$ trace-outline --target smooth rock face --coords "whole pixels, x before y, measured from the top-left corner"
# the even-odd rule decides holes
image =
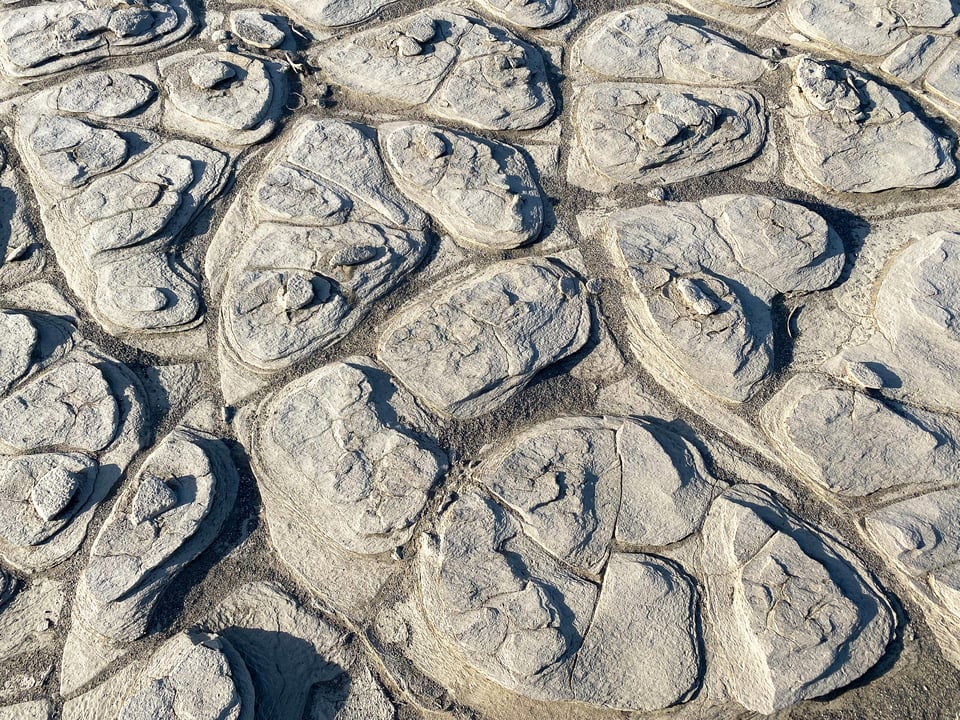
[[[782,453],[812,480],[831,492],[850,497],[859,497],[890,488],[909,484],[937,486],[956,482],[960,456],[957,442],[960,437],[960,425],[946,417],[870,396],[858,389],[837,387],[821,376],[797,375],[788,382],[760,414],[767,432],[780,444]]]
[[[651,556],[617,555],[611,557],[605,572],[603,586],[589,632],[578,654],[571,681],[577,699],[611,708],[655,710],[682,701],[695,688],[700,676],[702,664],[695,625],[695,590],[689,578],[668,563]]]
[[[196,632],[184,632],[173,637],[157,651],[137,680],[120,709],[119,720],[143,720],[160,717],[191,718],[222,718],[226,720],[252,720],[254,692],[249,674],[241,658],[223,637]]]
[[[718,482],[708,473],[698,450],[666,427],[633,420],[581,417],[546,421],[523,432],[484,461],[479,472],[479,481],[506,507],[523,520],[524,532],[557,559],[588,572],[596,572],[604,566],[612,539],[635,546],[665,546],[679,541],[698,531],[709,502],[718,491]]]
[[[624,80],[659,81],[708,86],[725,85],[739,86],[757,81],[765,71],[762,59],[737,47],[725,37],[695,24],[692,18],[669,14],[656,6],[642,5],[627,10],[611,12],[598,17],[572,46],[572,65],[603,77]]]
[[[574,153],[568,166],[568,181],[594,191],[607,191],[619,185],[673,183],[732,167],[752,158],[758,151],[766,138],[766,118],[762,96],[748,90],[702,87],[684,88],[668,85],[617,83],[594,83],[584,87],[574,102],[573,123],[576,133]]]
[[[893,635],[894,619],[889,603],[854,555],[792,514],[764,489],[743,484],[727,491],[714,502],[704,524],[702,565],[706,577],[707,607],[721,651],[723,681],[735,699],[751,710],[768,713],[846,685],[870,669],[884,653]]]
[[[25,78],[48,75],[82,65],[108,56],[138,54],[157,50],[180,40],[192,31],[196,22],[191,5],[184,0],[165,0],[161,3],[142,0],[120,4],[104,0],[43,1],[28,7],[16,7],[0,12],[0,72],[8,77]]]
[[[88,627],[113,640],[127,642],[145,634],[150,616],[159,597],[183,567],[198,555],[215,539],[232,507],[239,479],[228,451],[221,441],[204,432],[180,427],[163,439],[147,458],[134,479],[114,506],[93,544],[90,560],[81,577],[75,602],[75,615]]]
[[[823,63],[802,57],[795,68],[794,84],[790,89],[791,106],[786,115],[793,151],[804,173],[817,185],[834,192],[869,193],[898,188],[932,188],[953,178],[956,170],[951,140],[935,133],[924,119],[915,113],[896,92],[856,72],[831,63]]]
[[[630,710],[663,708],[683,700],[694,690],[701,674],[693,585],[683,571],[650,555],[613,555],[607,564],[603,590],[574,575],[523,533],[524,526],[495,501],[471,492],[457,500],[441,516],[437,539],[423,538],[420,553],[420,581],[427,618],[445,645],[450,644],[457,660],[500,685],[531,698],[558,700],[575,699],[595,705]]]
[[[539,235],[543,222],[543,200],[526,159],[518,150],[506,144],[490,142],[474,136],[424,124],[390,123],[378,129],[386,165],[400,190],[437,219],[457,240],[486,249],[499,250],[515,248],[530,242]]]
[[[531,258],[497,263],[467,278],[456,277],[400,310],[388,323],[379,341],[378,357],[395,376],[423,402],[443,415],[468,419],[492,411],[523,387],[538,371],[576,352],[585,344],[591,327],[590,308],[580,280],[562,263],[548,259]]]
[[[770,373],[773,345],[771,305],[777,294],[809,292],[830,285],[838,278],[843,262],[841,242],[821,217],[801,206],[764,196],[732,195],[713,197],[696,203],[670,203],[617,211],[600,219],[600,230],[616,266],[624,272],[632,292],[625,298],[629,321],[639,337],[652,343],[693,382],[726,401],[744,402]]]
[[[403,197],[389,182],[370,128],[331,119],[305,119],[296,127],[290,139],[273,154],[274,161],[253,189],[252,197],[237,200],[207,255],[207,273],[216,288],[222,288],[220,346],[222,362],[242,377],[246,386],[224,381],[224,394],[232,400],[259,388],[274,373],[342,339],[362,320],[375,301],[392,291],[421,262],[429,247],[424,231],[426,219],[422,212]]]
[[[431,437],[432,423],[406,392],[369,358],[355,357],[320,368],[268,397],[260,407],[258,427],[252,460],[262,486],[270,531],[281,557],[336,606],[343,601],[340,592],[333,591],[326,576],[342,563],[353,573],[365,566],[368,583],[397,566],[390,553],[410,540],[434,487],[447,471],[448,458]],[[296,525],[303,537],[291,543],[281,529],[288,522]],[[357,599],[343,592],[348,605],[371,599],[359,582]],[[328,559],[318,564],[317,557]]]
[[[880,371],[882,378],[878,386],[898,399],[941,411],[956,412],[960,407],[960,393],[954,380],[960,368],[956,353],[960,345],[960,325],[957,321],[957,280],[960,276],[960,233],[938,231],[908,239],[902,249],[894,255],[876,290],[872,311],[876,322],[876,332],[862,345],[845,348],[829,363],[834,368],[863,362]]]
[[[512,24],[526,28],[536,29],[548,27],[560,23],[571,13],[573,6],[572,0],[481,0],[482,7],[488,12],[498,18]]]
[[[389,23],[327,46],[321,52],[319,58],[326,72],[335,83],[362,95],[392,102],[405,107],[420,107],[431,116],[487,130],[524,130],[541,126],[554,115],[555,104],[541,53],[505,30],[463,11],[448,9],[430,9]]]
[[[308,24],[330,27],[336,27],[354,24],[373,15],[394,0],[276,0],[275,4],[286,12]]]

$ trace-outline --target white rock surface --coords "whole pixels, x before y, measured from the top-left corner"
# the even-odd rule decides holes
[[[206,255],[206,273],[215,293],[221,293],[219,348],[225,398],[233,403],[263,386],[273,374],[341,340],[364,318],[375,301],[392,291],[417,267],[428,251],[425,215],[399,193],[389,181],[370,128],[331,119],[305,118],[295,127],[288,141],[271,154],[268,168],[250,194],[235,201]]]
[[[138,0],[116,4],[110,0],[46,0],[27,7],[15,7],[0,12],[0,73],[12,78],[29,78],[49,75],[112,56],[138,54],[154,51],[181,40],[193,30],[196,24],[194,12],[187,0],[165,0],[161,2]]]
[[[791,147],[803,171],[815,184],[832,192],[870,193],[899,188],[929,188],[938,186],[953,178],[956,170],[951,140],[933,131],[925,120],[910,108],[897,92],[857,72],[833,63],[820,62],[804,57],[798,61],[790,94],[791,104],[785,115],[790,131]]]
[[[398,188],[437,220],[457,241],[491,250],[504,250],[522,246],[537,238],[543,225],[543,199],[527,160],[519,150],[509,145],[485,140],[479,137],[430,125],[400,122],[380,126],[379,136],[385,162]]]
[[[438,6],[388,23],[326,46],[321,51],[318,59],[333,82],[361,95],[387,101],[409,108],[417,107],[434,117],[487,130],[525,130],[541,126],[553,116],[556,105],[540,50],[522,41],[508,31],[463,10]]]
[[[806,698],[820,697],[861,677],[881,658],[894,634],[894,617],[890,605],[861,562],[851,552],[790,513],[770,493],[756,486],[742,485],[730,489],[715,501],[704,524],[702,561],[706,582],[708,614],[720,649],[717,659],[723,682],[732,696],[748,709],[767,714]]]
[[[673,82],[691,85],[715,86],[720,85],[742,86],[757,81],[766,70],[762,59],[738,47],[725,37],[709,29],[701,27],[693,18],[674,14],[658,5],[640,5],[624,10],[607,13],[597,18],[572,46],[571,67],[610,79]]]
[[[730,195],[713,197],[696,203],[667,203],[617,211],[596,219],[584,218],[585,227],[596,221],[595,231],[601,237],[630,289],[625,301],[631,327],[645,348],[654,349],[668,362],[675,364],[692,382],[725,401],[742,402],[750,398],[770,372],[773,351],[772,302],[779,293],[800,294],[828,286],[836,280],[844,263],[840,240],[821,217],[799,205],[764,196]],[[657,360],[648,368],[657,377]]]
[[[672,85],[629,83],[592,83],[581,87],[573,103],[573,125],[576,133],[567,168],[567,181],[595,192],[606,192],[620,185],[674,183],[736,166],[756,156],[766,137],[766,115],[762,97],[754,91],[728,88],[696,87],[683,88]]]
[[[433,425],[408,394],[369,358],[355,357],[323,367],[267,397],[258,410],[259,422],[252,448],[252,462],[262,489],[268,521],[279,555],[332,604],[347,612],[372,599],[377,587],[398,565],[389,554],[410,541],[434,486],[447,470],[448,458],[431,437]],[[362,567],[363,578],[347,591],[334,590],[331,576],[341,572],[356,573]],[[296,525],[303,538],[290,543],[282,529],[287,524]]]
[[[586,342],[591,328],[590,307],[580,279],[561,262],[549,259],[529,258],[496,263],[478,272],[451,277],[399,311],[388,322],[379,340],[378,359],[419,399],[443,415],[460,418],[476,417],[494,410],[527,384],[538,371],[578,351]]]

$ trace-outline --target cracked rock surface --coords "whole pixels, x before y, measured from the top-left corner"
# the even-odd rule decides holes
[[[953,0],[429,0],[0,0],[0,720],[700,720],[898,717],[955,720],[960,686],[960,196],[956,180],[960,105],[960,11]]]

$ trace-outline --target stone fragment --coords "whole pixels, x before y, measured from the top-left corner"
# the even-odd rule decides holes
[[[220,350],[222,365],[240,379],[222,378],[225,397],[232,402],[259,388],[271,375],[342,339],[363,319],[375,301],[394,290],[421,262],[429,248],[425,232],[426,216],[400,194],[390,182],[368,128],[336,119],[303,119],[287,142],[276,150],[268,170],[249,198],[240,198],[230,210],[208,252],[205,266],[215,293],[221,293]]]
[[[120,710],[117,720],[146,720],[163,717],[174,718],[216,718],[224,720],[254,720],[254,690],[249,673],[240,656],[225,638],[196,631],[187,631],[174,636],[158,649],[133,685]]]
[[[104,118],[117,118],[126,116],[141,108],[153,99],[156,93],[155,86],[143,78],[121,71],[102,71],[83,75],[62,85],[54,94],[53,101],[57,109],[63,112],[92,115]]]
[[[273,133],[277,126],[281,108],[286,100],[287,84],[279,68],[270,62],[232,52],[217,52],[201,54],[187,53],[159,62],[163,84],[170,97],[164,108],[164,123],[174,130],[231,146],[245,146],[260,142]]]
[[[90,560],[79,581],[74,616],[86,626],[114,641],[128,642],[146,633],[149,619],[159,597],[184,566],[195,558],[215,539],[232,507],[238,484],[238,475],[225,444],[207,433],[180,426],[161,441],[147,458],[133,482],[127,486],[102,527],[93,545]],[[166,490],[157,489],[158,482],[166,485]]]
[[[27,7],[18,7],[0,11],[0,73],[13,78],[29,78],[46,76],[112,56],[147,53],[170,45],[182,39],[194,29],[197,20],[187,0],[135,0],[118,3],[111,0],[46,0]]]
[[[956,106],[960,106],[960,47],[955,43],[949,46],[932,65],[924,78],[924,86],[937,95]]]
[[[128,156],[127,144],[123,137],[114,131],[106,128],[97,128],[79,119],[54,115],[45,115],[40,118],[29,138],[31,148],[38,158],[42,168],[50,180],[66,188],[75,188],[81,186],[91,177],[105,173],[119,166]]]
[[[636,546],[667,546],[696,533],[719,483],[708,473],[698,450],[662,425],[634,420],[611,418],[575,417],[548,421],[525,430],[485,459],[478,472],[478,479],[497,500],[520,518],[526,535],[562,562],[587,572],[598,572],[605,564],[612,540]]]
[[[355,24],[370,17],[395,0],[275,0],[274,4],[293,16],[302,20],[305,24],[326,27],[338,27]]]
[[[823,376],[802,374],[793,377],[761,411],[760,418],[765,430],[776,442],[785,458],[821,487],[844,496],[859,497],[898,486],[942,485],[956,482],[957,469],[960,465],[960,425],[946,417],[871,396],[857,389],[838,388]]]
[[[960,295],[957,284],[960,280],[960,233],[945,231],[927,232],[919,229],[889,260],[888,270],[881,276],[877,287],[872,290],[872,314],[875,319],[875,332],[862,345],[845,348],[825,366],[834,373],[853,362],[868,363],[882,373],[885,393],[897,399],[927,408],[950,412],[960,410],[960,392],[955,381],[960,365],[957,353],[960,346],[960,322],[957,311]]]
[[[736,46],[724,36],[699,26],[689,17],[669,14],[656,6],[642,5],[625,10],[611,12],[598,17],[573,45],[571,65],[611,79],[674,82],[686,84],[711,86],[724,85],[740,86],[757,81],[765,71],[762,59]]]
[[[753,395],[769,373],[773,347],[772,304],[777,294],[809,292],[833,284],[843,267],[842,243],[821,217],[801,206],[778,199],[746,194],[710,197],[698,203],[664,203],[617,211],[602,218],[598,229],[616,265],[627,277],[631,291],[625,302],[630,326],[647,349],[656,348],[664,360],[677,366],[690,381],[726,401],[743,402]],[[658,376],[660,360],[649,367]]]
[[[935,133],[924,119],[911,109],[895,91],[855,71],[833,64],[802,58],[796,66],[793,85],[790,90],[791,106],[786,114],[791,145],[801,169],[814,183],[832,192],[869,193],[892,189],[931,188],[942,184],[954,176],[956,168],[950,139]]]
[[[401,122],[384,125],[379,130],[380,141],[387,167],[400,190],[435,217],[457,240],[486,249],[510,249],[529,243],[539,235],[543,222],[543,200],[526,159],[516,148],[467,134],[428,125]]]
[[[320,368],[268,397],[260,407],[257,439],[251,455],[261,485],[271,531],[289,519],[300,527],[307,539],[288,546],[282,536],[274,535],[275,546],[288,563],[305,574],[313,587],[335,605],[352,594],[348,590],[332,592],[323,578],[329,566],[347,561],[354,570],[369,557],[367,573],[372,579],[381,563],[388,569],[397,563],[382,557],[410,540],[433,488],[447,470],[447,457],[431,438],[431,423],[404,390],[400,389],[371,359],[355,357]],[[317,557],[331,558],[318,566]]]
[[[554,115],[555,103],[540,52],[505,30],[463,10],[438,8],[425,10],[328,45],[320,52],[320,61],[332,81],[360,94],[412,107],[420,107],[434,117],[489,130],[525,130],[541,126]]]
[[[7,587],[7,595],[0,607],[0,662],[16,658],[26,667],[37,655],[47,652],[57,641],[63,630],[60,624],[65,599],[63,582],[43,579],[28,583],[24,586]]]
[[[0,707],[0,720],[47,720],[51,717],[52,709],[50,702],[47,700],[33,700],[11,705]]]
[[[219,605],[208,621],[219,638],[226,639],[242,658],[250,674],[255,691],[255,717],[259,720],[274,718],[301,718],[315,720],[394,720],[394,708],[364,658],[358,640],[347,640],[342,629],[308,609],[274,583],[257,582],[238,587]]]
[[[750,710],[768,714],[802,700],[817,697],[842,687],[862,676],[880,659],[893,636],[894,620],[890,605],[861,562],[851,552],[789,512],[769,492],[757,486],[738,485],[716,499],[704,523],[702,562],[706,585],[708,613],[719,648],[717,670],[732,697]]]
[[[943,51],[950,42],[947,37],[929,34],[914,35],[890,54],[880,65],[881,70],[895,76],[905,82],[914,82],[920,79],[929,69],[932,63]]]
[[[830,47],[835,47],[856,55],[878,57],[886,55],[910,36],[902,17],[881,3],[862,0],[792,0],[786,4],[786,14],[793,25],[812,40]]]
[[[750,159],[758,152],[766,137],[766,117],[762,98],[752,91],[722,88],[680,88],[668,85],[613,83],[593,83],[582,88],[574,102],[573,121],[576,132],[567,172],[568,181],[594,191],[607,191],[621,184],[657,184],[677,182],[735,166]]]
[[[446,643],[454,646],[457,659],[510,690],[533,698],[559,700],[570,698],[569,661],[583,641],[596,601],[598,588],[563,568],[524,536],[517,521],[495,503],[474,493],[462,496],[442,514],[436,538],[422,537],[419,557],[421,589],[427,618]]]
[[[491,14],[499,19],[524,28],[537,29],[549,27],[559,23],[566,19],[573,9],[573,0],[480,0],[481,6]]]
[[[616,554],[611,557],[604,574],[603,584],[589,631],[577,655],[570,683],[577,699],[607,708],[627,710],[655,710],[683,702],[696,690],[702,671],[702,660],[698,643],[696,593],[691,579],[671,564],[653,556]]]
[[[286,39],[286,34],[282,28],[278,26],[269,12],[255,9],[233,11],[230,16],[230,24],[232,32],[243,41],[252,46],[263,49],[275,49],[282,45]]]
[[[462,493],[444,510],[437,525],[437,537],[422,536],[420,552],[420,583],[426,619],[451,661],[512,691],[541,702],[576,700],[596,706],[631,711],[661,709],[685,700],[698,688],[702,673],[696,599],[692,581],[679,567],[649,555],[615,553],[605,565],[602,590],[576,574],[525,534],[526,523],[495,501],[472,491]]]
[[[388,322],[379,341],[378,358],[421,400],[443,415],[460,418],[476,417],[493,410],[526,385],[538,371],[578,351],[587,341],[591,327],[590,306],[579,279],[562,263],[544,257],[499,262],[469,276],[458,274],[404,307]]]
[[[0,449],[22,452],[57,446],[72,450],[94,452],[104,449],[114,437],[118,428],[119,414],[117,402],[102,371],[93,365],[79,362],[69,362],[61,365],[17,391],[0,403]]]

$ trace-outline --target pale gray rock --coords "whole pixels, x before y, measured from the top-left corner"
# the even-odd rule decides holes
[[[819,215],[801,206],[778,199],[744,194],[710,197],[698,203],[664,203],[614,212],[601,218],[597,229],[608,248],[615,264],[626,276],[631,292],[626,303],[629,321],[640,341],[650,343],[694,383],[726,401],[747,401],[769,374],[773,345],[771,306],[777,294],[809,292],[832,284],[840,274],[844,257],[840,240]],[[649,368],[657,376],[657,366]]]
[[[272,16],[268,11],[256,9],[236,10],[230,14],[230,26],[233,33],[244,42],[257,48],[264,49],[274,49],[280,47],[287,38],[285,31],[273,20],[277,16]]]
[[[635,546],[667,546],[696,533],[719,484],[707,471],[698,450],[661,424],[631,419],[577,417],[547,421],[524,431],[486,458],[478,471],[478,479],[497,500],[520,518],[525,534],[562,562],[587,572],[599,572],[606,561],[612,540]]]
[[[295,506],[305,521],[308,517],[318,533],[347,551],[365,556],[388,552],[408,541],[427,501],[428,493],[448,468],[446,457],[435,442],[415,431],[413,426],[428,424],[409,397],[392,383],[389,377],[367,358],[352,358],[319,369],[283,389],[263,409],[263,425],[260,431],[259,463],[269,474],[269,482],[275,494],[283,496],[289,512]]]
[[[0,720],[48,720],[51,716],[52,708],[49,700],[36,700],[0,707]]]
[[[393,102],[406,107],[418,107],[435,117],[488,130],[524,130],[542,126],[553,116],[556,103],[549,85],[543,59],[539,51],[505,30],[463,10],[439,8],[422,11],[331,44],[322,49],[318,59],[333,82],[362,95]]]
[[[114,506],[93,544],[90,560],[80,579],[74,606],[74,619],[113,641],[129,642],[146,633],[149,619],[159,597],[184,566],[198,556],[217,536],[233,505],[239,479],[228,450],[222,442],[206,432],[179,426],[156,446]],[[158,484],[164,484],[168,492],[165,496]]]
[[[545,28],[558,24],[567,18],[573,9],[573,0],[480,0],[481,7],[498,19],[525,28],[536,29]]]
[[[898,486],[946,485],[958,481],[960,424],[948,418],[869,395],[858,389],[838,387],[822,375],[800,374],[793,377],[761,411],[760,418],[765,430],[776,442],[786,460],[814,482],[833,493],[849,497],[859,497]]]
[[[258,389],[275,373],[339,341],[361,321],[375,302],[392,291],[416,268],[429,250],[425,215],[390,183],[369,128],[337,120],[312,118],[301,121],[287,142],[275,151],[265,173],[249,197],[241,197],[229,211],[206,255],[206,271],[214,293],[221,294],[219,348],[221,360],[224,395],[231,403]]]
[[[78,119],[50,114],[40,117],[29,138],[29,143],[47,177],[54,182],[66,188],[75,188],[81,186],[91,178],[114,169],[127,159],[128,151],[126,140],[116,132],[108,128],[98,128]]]
[[[169,98],[164,107],[164,124],[172,130],[230,146],[246,146],[263,141],[277,129],[280,111],[287,97],[287,83],[279,67],[275,63],[231,52],[220,52],[197,54],[188,52],[158,62],[163,83]]]
[[[903,18],[883,3],[866,0],[790,0],[786,5],[786,14],[793,25],[810,39],[821,44],[857,55],[877,57],[885,56],[910,36]]]
[[[905,82],[911,83],[917,81],[929,70],[932,63],[943,51],[950,42],[949,38],[931,34],[914,35],[890,54],[880,65],[881,70],[895,76]]]
[[[326,27],[338,27],[355,24],[372,16],[379,10],[396,0],[275,0],[275,4],[293,16],[302,20],[305,24]]]
[[[960,47],[955,43],[949,46],[930,68],[924,79],[924,87],[955,106],[960,106]]]
[[[260,483],[275,547],[286,562],[304,575],[313,588],[335,606],[348,608],[367,599],[364,586],[393,571],[399,564],[388,555],[409,541],[424,510],[431,491],[447,470],[447,457],[430,436],[435,431],[429,419],[420,411],[409,394],[400,388],[371,359],[355,357],[318,369],[269,396],[260,407],[258,428],[251,452],[254,468]],[[344,563],[355,574],[360,567],[366,579],[347,591],[332,584],[328,574]],[[273,532],[288,521],[298,526],[305,539],[289,545],[282,533]]]
[[[765,71],[764,60],[736,46],[724,36],[702,27],[690,17],[670,14],[659,6],[641,5],[626,10],[611,12],[598,17],[572,46],[572,66],[612,79],[673,82],[709,86],[725,85],[740,86],[757,81]]]
[[[7,452],[29,452],[52,446],[84,452],[97,452],[107,447],[113,439],[119,426],[119,407],[104,373],[92,364],[80,362],[65,362],[11,395],[0,404],[0,449]]]
[[[903,238],[907,243],[889,259],[889,268],[881,277],[872,297],[874,301],[870,310],[875,320],[875,332],[863,345],[846,347],[824,366],[836,373],[853,363],[868,363],[879,371],[884,393],[901,400],[932,409],[955,412],[960,408],[960,392],[955,381],[960,365],[957,354],[960,343],[960,323],[956,309],[960,300],[956,284],[960,281],[960,234],[946,231],[928,233],[919,227],[916,236]]]
[[[394,720],[394,708],[377,679],[370,670],[357,641],[346,641],[343,630],[324,618],[310,611],[275,584],[259,582],[241,586],[219,605],[208,621],[219,637],[226,639],[242,658],[250,674],[255,691],[255,717],[259,720],[275,718],[306,718],[310,720]]]
[[[0,393],[4,393],[16,382],[26,375],[34,363],[34,355],[39,339],[39,332],[26,314],[5,310],[0,312],[0,335],[3,339],[0,349]]]
[[[529,243],[539,235],[543,224],[543,199],[525,157],[514,146],[485,140],[472,135],[425,124],[400,122],[379,127],[379,137],[386,165],[399,189],[433,216],[459,241],[486,249],[510,249]]]
[[[950,488],[903,500],[866,514],[863,523],[870,537],[885,555],[896,567],[909,576],[921,578],[950,570],[957,564],[960,550],[960,488]],[[952,605],[951,610],[960,617],[960,606]]]
[[[52,96],[52,103],[57,110],[67,113],[92,115],[103,118],[117,118],[129,115],[143,107],[155,97],[157,90],[155,86],[144,78],[121,71],[102,71],[83,75],[62,85]]]
[[[702,562],[706,585],[708,613],[719,649],[716,669],[732,698],[749,709],[768,714],[804,699],[818,697],[842,687],[862,676],[882,657],[893,635],[894,619],[890,605],[861,562],[851,552],[791,513],[763,488],[739,484],[716,499],[704,523]]]
[[[60,624],[65,600],[65,590],[62,582],[42,579],[11,590],[8,584],[6,597],[0,608],[0,661],[21,657],[26,664],[35,656],[46,652],[56,643],[62,628]]]
[[[7,388],[13,388],[0,403],[0,556],[12,565],[31,573],[57,564],[74,553],[83,540],[93,514],[142,445],[146,431],[141,389],[127,368],[106,357],[94,355],[74,347],[74,328],[67,320],[43,314],[6,311],[2,317],[26,321],[32,335],[16,362],[16,372],[7,378]],[[6,346],[0,341],[0,358]]]
[[[0,12],[0,72],[9,77],[18,78],[43,77],[111,56],[147,53],[168,46],[186,37],[196,26],[196,18],[187,0],[134,0],[130,2],[115,3],[110,0],[59,0],[41,2],[28,7],[12,8]]]
[[[148,720],[154,718],[217,718],[221,720],[253,720],[254,690],[249,673],[242,659],[225,638],[196,631],[187,631],[174,636],[159,648],[130,689],[118,715],[118,720]]]
[[[570,698],[569,665],[587,630],[597,598],[597,587],[569,572],[523,535],[519,523],[499,505],[472,492],[451,504],[440,519],[437,538],[422,536],[419,557],[420,581],[426,615],[440,637],[452,645],[458,661],[472,667],[504,687],[532,698],[560,700]]]
[[[588,340],[592,321],[590,305],[580,279],[561,262],[548,258],[528,258],[496,263],[470,275],[459,272],[403,308],[389,320],[378,343],[378,358],[415,395],[440,414],[463,419],[479,416],[497,408],[528,383],[537,372],[580,350]]]
[[[651,555],[628,555],[619,553],[612,556],[604,572],[603,584],[589,631],[577,655],[571,678],[573,692],[577,699],[606,708],[629,710],[655,710],[683,702],[696,690],[702,673],[702,660],[698,642],[696,594],[692,580],[673,565]]]
[[[620,83],[594,83],[582,87],[574,102],[573,123],[576,133],[567,170],[567,181],[597,192],[608,191],[619,185],[671,183],[716,172],[741,164],[756,155],[766,138],[766,117],[762,96],[750,90],[705,87],[685,88],[668,85]]]
[[[954,176],[956,167],[952,154],[952,141],[934,132],[921,116],[917,115],[895,91],[857,72],[832,63],[818,62],[804,56],[797,64],[790,93],[791,103],[786,115],[791,145],[801,169],[815,184],[833,192],[870,193],[899,188],[931,188],[942,184]]]
[[[94,489],[99,468],[95,459],[80,453],[37,453],[23,456],[0,456],[0,473],[5,478],[0,485],[0,536],[7,542],[17,546],[39,545],[61,530],[87,501]]]

